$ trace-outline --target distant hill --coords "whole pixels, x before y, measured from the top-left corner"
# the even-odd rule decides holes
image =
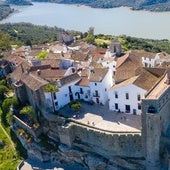
[[[5,1],[9,4],[20,5],[32,5],[31,1],[29,0],[7,0]]]
[[[132,8],[133,9],[137,10],[144,9],[154,11],[170,11],[170,0],[33,0],[31,1],[38,2],[52,2],[68,4],[76,4],[85,5],[96,8],[110,8],[123,6],[127,6]]]
[[[14,11],[14,10],[9,7],[11,6],[1,3],[0,4],[0,20],[4,19],[5,18]]]

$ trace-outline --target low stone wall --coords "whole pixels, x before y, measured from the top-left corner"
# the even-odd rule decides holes
[[[58,128],[58,132],[60,140],[61,143],[66,144],[66,145],[71,147],[73,146],[77,146],[81,148],[82,149],[87,150],[90,152],[94,152],[99,154],[107,158],[111,158],[115,156],[126,157],[132,157],[139,158],[143,157],[142,140],[140,132],[139,134],[127,133],[121,134],[106,132],[98,130],[72,122],[65,126],[59,126]]]
[[[42,129],[41,128],[33,129],[33,128],[29,126],[20,119],[14,115],[13,117],[17,125],[24,129],[36,139],[38,135],[39,136],[42,132]]]

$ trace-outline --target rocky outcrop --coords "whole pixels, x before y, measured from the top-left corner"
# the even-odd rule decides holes
[[[100,170],[102,170],[106,168],[107,164],[105,163],[105,159],[101,157],[99,157],[95,155],[87,155],[86,159],[85,157],[85,162],[90,170],[97,170],[95,169]]]

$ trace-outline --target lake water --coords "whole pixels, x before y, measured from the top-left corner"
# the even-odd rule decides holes
[[[95,35],[100,33],[104,34],[117,35],[123,35],[123,34],[132,36],[136,37],[158,39],[170,39],[170,12],[162,12],[162,13],[143,11],[133,11],[125,7],[109,9],[97,9],[84,6],[70,5],[59,4],[51,3],[32,3],[35,5],[31,6],[17,7],[18,11],[10,16],[6,19],[0,22],[0,23],[15,22],[29,22],[34,24],[39,25],[55,26],[63,28],[67,30],[75,30],[85,32],[87,31],[89,27],[94,27]]]

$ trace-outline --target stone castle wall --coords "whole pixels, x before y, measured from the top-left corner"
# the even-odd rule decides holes
[[[71,146],[76,146],[86,151],[97,153],[107,158],[110,158],[116,156],[138,158],[144,157],[143,156],[142,141],[141,134],[135,134],[131,133],[125,134],[127,133],[121,134],[117,134],[100,131],[95,129],[71,122],[66,126],[60,126],[58,127],[58,131],[60,142],[67,145],[68,146],[73,147]]]

